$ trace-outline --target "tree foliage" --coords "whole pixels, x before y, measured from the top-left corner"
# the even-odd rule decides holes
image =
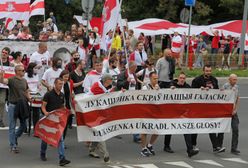
[[[180,22],[180,11],[185,8],[184,3],[185,0],[123,0],[122,7],[122,17],[126,18],[130,21],[133,21],[148,18],[157,18],[166,19],[175,22]],[[244,2],[243,0],[196,0],[196,4],[193,8],[192,21],[193,24],[207,24],[224,21],[236,19],[242,19],[243,8]],[[50,12],[54,12],[57,20],[58,26],[61,30],[65,30],[69,28],[72,23],[77,22],[73,19],[73,15],[82,15],[83,11],[81,7],[81,0],[71,0],[69,4],[67,4],[62,0],[45,0],[46,12],[46,18],[48,18]],[[104,0],[96,0],[95,6],[93,10],[93,16],[97,17],[101,16]],[[43,20],[43,17],[39,16],[34,16],[31,21]]]

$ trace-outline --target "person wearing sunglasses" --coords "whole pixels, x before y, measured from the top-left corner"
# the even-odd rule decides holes
[[[4,73],[3,69],[0,73],[0,83],[7,85],[8,85],[9,89],[9,102],[8,111],[9,131],[9,137],[10,151],[14,153],[19,153],[19,149],[17,148],[18,142],[17,144],[17,139],[21,136],[23,132],[26,128],[26,124],[25,120],[28,116],[28,112],[27,114],[25,110],[21,114],[18,110],[18,109],[21,103],[22,105],[27,104],[27,101],[31,101],[31,100],[27,81],[24,78],[25,71],[23,65],[18,65],[16,66],[15,67],[15,76],[8,78],[9,79],[4,78]],[[20,125],[16,132],[16,121],[18,117],[20,121]]]

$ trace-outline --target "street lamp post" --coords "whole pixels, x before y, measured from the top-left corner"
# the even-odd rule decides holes
[[[190,6],[189,22],[188,33],[188,37],[187,42],[188,42],[187,46],[186,59],[185,63],[186,61],[186,68],[188,64],[189,49],[190,43],[190,35],[191,27],[192,13],[192,8],[195,4],[195,0],[185,0],[185,6]]]
[[[245,36],[247,32],[246,31],[247,23],[246,25],[247,21],[248,7],[248,0],[245,0],[244,5],[243,20],[242,25],[242,29],[241,40],[240,38],[241,42],[241,46],[240,50],[238,64],[240,68],[242,66],[242,62],[244,61],[242,61],[244,54],[245,40]]]

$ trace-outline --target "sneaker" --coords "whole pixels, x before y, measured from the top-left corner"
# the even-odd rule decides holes
[[[47,161],[47,159],[45,155],[43,153],[42,155],[41,153],[40,158],[42,161]]]
[[[170,153],[174,153],[174,152],[169,145],[168,147],[164,147],[164,151]]]
[[[188,152],[188,157],[191,157],[198,154],[199,152],[199,150],[195,150],[193,149]]]
[[[15,154],[20,153],[19,149],[16,147],[12,147],[10,150],[10,152],[15,153]]]
[[[225,147],[217,147],[214,152],[216,153],[220,153],[225,152]]]
[[[70,163],[72,162],[68,160],[67,160],[64,158],[60,160],[59,163],[60,166],[64,166]]]
[[[148,149],[144,148],[146,149],[144,149],[141,151],[141,155],[144,157],[149,157],[150,155],[150,151],[149,153]]]
[[[100,158],[100,157],[97,153],[93,152],[91,152],[90,151],[89,156],[95,158]]]
[[[153,146],[148,147],[147,145],[146,148],[147,148],[149,153],[153,155],[155,155],[155,151],[153,150]]]
[[[239,155],[240,153],[240,151],[236,149],[232,149],[231,152],[232,154]]]
[[[109,163],[110,161],[110,157],[108,156],[106,157],[104,157],[104,161],[105,163]]]
[[[198,151],[200,151],[198,150],[200,149],[195,146],[193,146],[193,150]]]

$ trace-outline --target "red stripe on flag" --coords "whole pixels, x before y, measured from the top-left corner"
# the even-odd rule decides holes
[[[15,76],[15,74],[9,73],[5,73],[4,76],[4,78],[9,78]]]
[[[1,4],[0,5],[0,12],[25,12],[29,11],[30,7],[30,4],[28,3],[17,4],[14,2],[10,2],[12,3]],[[13,6],[12,10],[10,7],[11,10],[7,10],[9,9],[9,5],[11,4]]]
[[[100,125],[108,122],[125,119],[141,118],[146,119],[150,118],[153,119],[161,119],[190,118],[225,118],[233,116],[231,113],[233,108],[233,104],[204,104],[198,103],[196,104],[164,104],[160,105],[142,104],[135,104],[116,106],[108,109],[102,110],[97,110],[85,113],[80,112],[76,112],[77,120],[77,125],[86,125],[92,127]]]
[[[30,6],[30,11],[41,8],[45,8],[45,6],[44,1],[42,2],[38,2],[37,4],[33,5]]]
[[[182,43],[172,42],[172,47],[179,48],[182,46]]]

